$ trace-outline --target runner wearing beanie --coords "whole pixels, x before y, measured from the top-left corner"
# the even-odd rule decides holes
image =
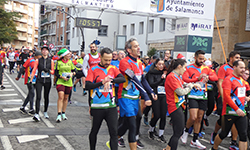
[[[40,121],[39,110],[40,112],[40,104],[42,87],[44,87],[44,117],[48,119],[49,117],[47,112],[49,104],[49,95],[51,87],[51,75],[54,74],[54,63],[52,59],[48,57],[49,51],[49,47],[46,45],[45,45],[41,48],[42,56],[40,59],[36,60],[33,71],[32,72],[31,79],[32,81],[37,71],[36,90],[36,112],[33,118],[36,122]]]

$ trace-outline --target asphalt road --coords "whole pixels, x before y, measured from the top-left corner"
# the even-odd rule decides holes
[[[65,149],[72,150],[70,149],[81,150],[89,150],[89,145],[88,136],[91,126],[91,122],[88,111],[87,96],[82,96],[82,88],[77,84],[77,92],[73,92],[72,97],[72,104],[68,104],[66,113],[68,120],[56,124],[57,110],[57,90],[52,86],[49,96],[50,100],[48,112],[50,118],[46,120],[43,116],[43,97],[41,101],[41,122],[34,122],[31,116],[21,114],[19,109],[27,94],[27,88],[22,78],[16,82],[15,78],[17,74],[15,73],[11,75],[9,73],[5,73],[4,78],[4,84],[7,88],[0,91],[0,150],[12,150],[10,149],[19,150],[61,150]],[[155,141],[149,140],[147,134],[148,126],[144,125],[143,121],[140,129],[141,135],[140,137],[141,141],[145,146],[144,150],[160,150],[168,144]],[[106,146],[109,136],[106,124],[104,121],[98,135],[97,145],[96,150],[109,150]],[[216,120],[219,118],[211,114],[209,117],[210,126],[205,128],[204,132],[206,133],[203,139],[200,139],[202,144],[206,145],[208,150],[212,146],[209,144],[210,136],[213,130]],[[172,134],[172,127],[168,123],[171,118],[167,117],[167,122],[164,135],[166,140],[168,141]],[[188,142],[185,146],[179,142],[178,150],[189,150],[194,149],[189,146],[192,136],[188,136]],[[226,138],[222,143],[220,149],[228,149],[230,138]],[[124,136],[126,148],[118,148],[122,150],[129,150],[127,135]]]

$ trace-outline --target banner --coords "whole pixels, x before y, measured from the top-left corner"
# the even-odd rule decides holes
[[[214,20],[215,2],[215,0],[45,0],[45,3],[51,3],[66,5],[72,5],[76,7],[82,7],[87,9],[96,8],[104,8],[108,10],[125,11],[129,11],[128,13],[132,12],[134,13],[138,12],[139,13],[143,13],[148,15],[150,14],[155,15],[159,14],[163,15],[172,16],[192,18],[199,18],[211,20]]]

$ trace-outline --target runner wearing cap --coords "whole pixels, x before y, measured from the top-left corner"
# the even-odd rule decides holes
[[[42,56],[40,59],[36,60],[33,71],[32,72],[31,79],[32,81],[37,71],[36,90],[36,112],[33,118],[36,122],[40,121],[39,110],[40,112],[40,103],[41,97],[42,87],[44,87],[44,117],[48,119],[49,117],[47,112],[49,104],[49,95],[51,87],[51,75],[54,74],[54,63],[52,59],[48,57],[49,51],[49,47],[46,45],[45,45],[41,48]]]
[[[34,58],[29,58],[23,65],[20,69],[20,71],[17,76],[16,79],[18,81],[23,73],[24,71],[25,73],[24,85],[25,84],[26,84],[28,89],[28,94],[24,102],[20,108],[20,112],[24,114],[28,114],[27,113],[25,109],[25,108],[28,102],[30,102],[30,109],[28,113],[30,115],[34,115],[35,113],[34,109],[33,108],[33,100],[35,95],[34,91],[35,87],[36,77],[33,78],[33,80],[30,80],[30,74],[31,74],[34,67],[35,63],[36,60],[42,57],[42,55],[40,51],[37,51],[35,54]]]

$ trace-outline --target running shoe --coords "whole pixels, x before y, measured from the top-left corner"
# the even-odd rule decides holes
[[[106,145],[109,149],[111,149],[110,146],[110,141],[108,141],[107,140]]]
[[[157,127],[155,127],[153,133],[154,131],[154,136],[157,136],[155,137],[159,136],[156,130]]]
[[[227,136],[229,138],[232,136],[231,131],[230,131]]]
[[[148,117],[144,115],[143,117],[144,119],[144,124],[147,126],[149,126],[148,119]]]
[[[32,110],[31,110],[27,113],[31,116],[34,116],[35,112],[33,108]]]
[[[67,120],[68,119],[65,114],[62,114],[62,116],[63,120]]]
[[[197,148],[202,150],[206,149],[206,146],[202,145],[199,141],[200,140],[196,140],[196,141],[195,143],[192,139],[190,145],[190,146],[194,148]]]
[[[198,136],[200,138],[204,138],[203,134],[200,132]]]
[[[208,118],[204,119],[204,122],[205,126],[209,126]]]
[[[67,102],[70,104],[72,104],[72,101],[70,100]]]
[[[229,150],[230,148],[234,150],[239,150],[237,141],[233,141],[233,139],[230,143],[230,145]]]
[[[62,120],[62,116],[60,115],[58,115],[56,121],[56,122],[60,123]]]
[[[82,87],[82,84],[80,84],[80,87]]]
[[[87,95],[87,93],[84,89],[83,94],[83,96]]]
[[[141,148],[140,149],[144,148],[144,145],[139,141],[141,140],[137,140],[137,148]]]
[[[74,84],[73,89],[73,91],[76,92],[76,86]]]
[[[23,114],[27,114],[27,110],[26,112],[25,108],[20,108],[20,110],[19,111]]]
[[[150,132],[149,130],[148,134],[148,138],[152,140],[154,140],[155,136],[154,137],[154,132]]]
[[[118,138],[118,146],[123,148],[126,147],[125,144],[124,140],[122,139],[124,138],[120,138],[119,140]]]
[[[14,70],[12,70],[12,73],[14,73]]]
[[[48,113],[46,112],[44,112],[44,117],[47,119],[49,119]]]
[[[5,88],[2,84],[1,89],[1,90],[5,89]]]
[[[188,134],[189,133],[184,131],[183,134],[180,139],[181,139],[182,143],[185,144],[187,143]]]
[[[35,120],[37,122],[41,121],[40,120],[40,116],[37,114],[35,114],[33,118],[33,120]]]
[[[214,131],[211,135],[210,144],[213,145],[214,145],[214,140],[216,135],[214,135]]]
[[[160,136],[159,135],[157,140],[161,142],[162,143],[166,143],[166,141],[163,135]]]

